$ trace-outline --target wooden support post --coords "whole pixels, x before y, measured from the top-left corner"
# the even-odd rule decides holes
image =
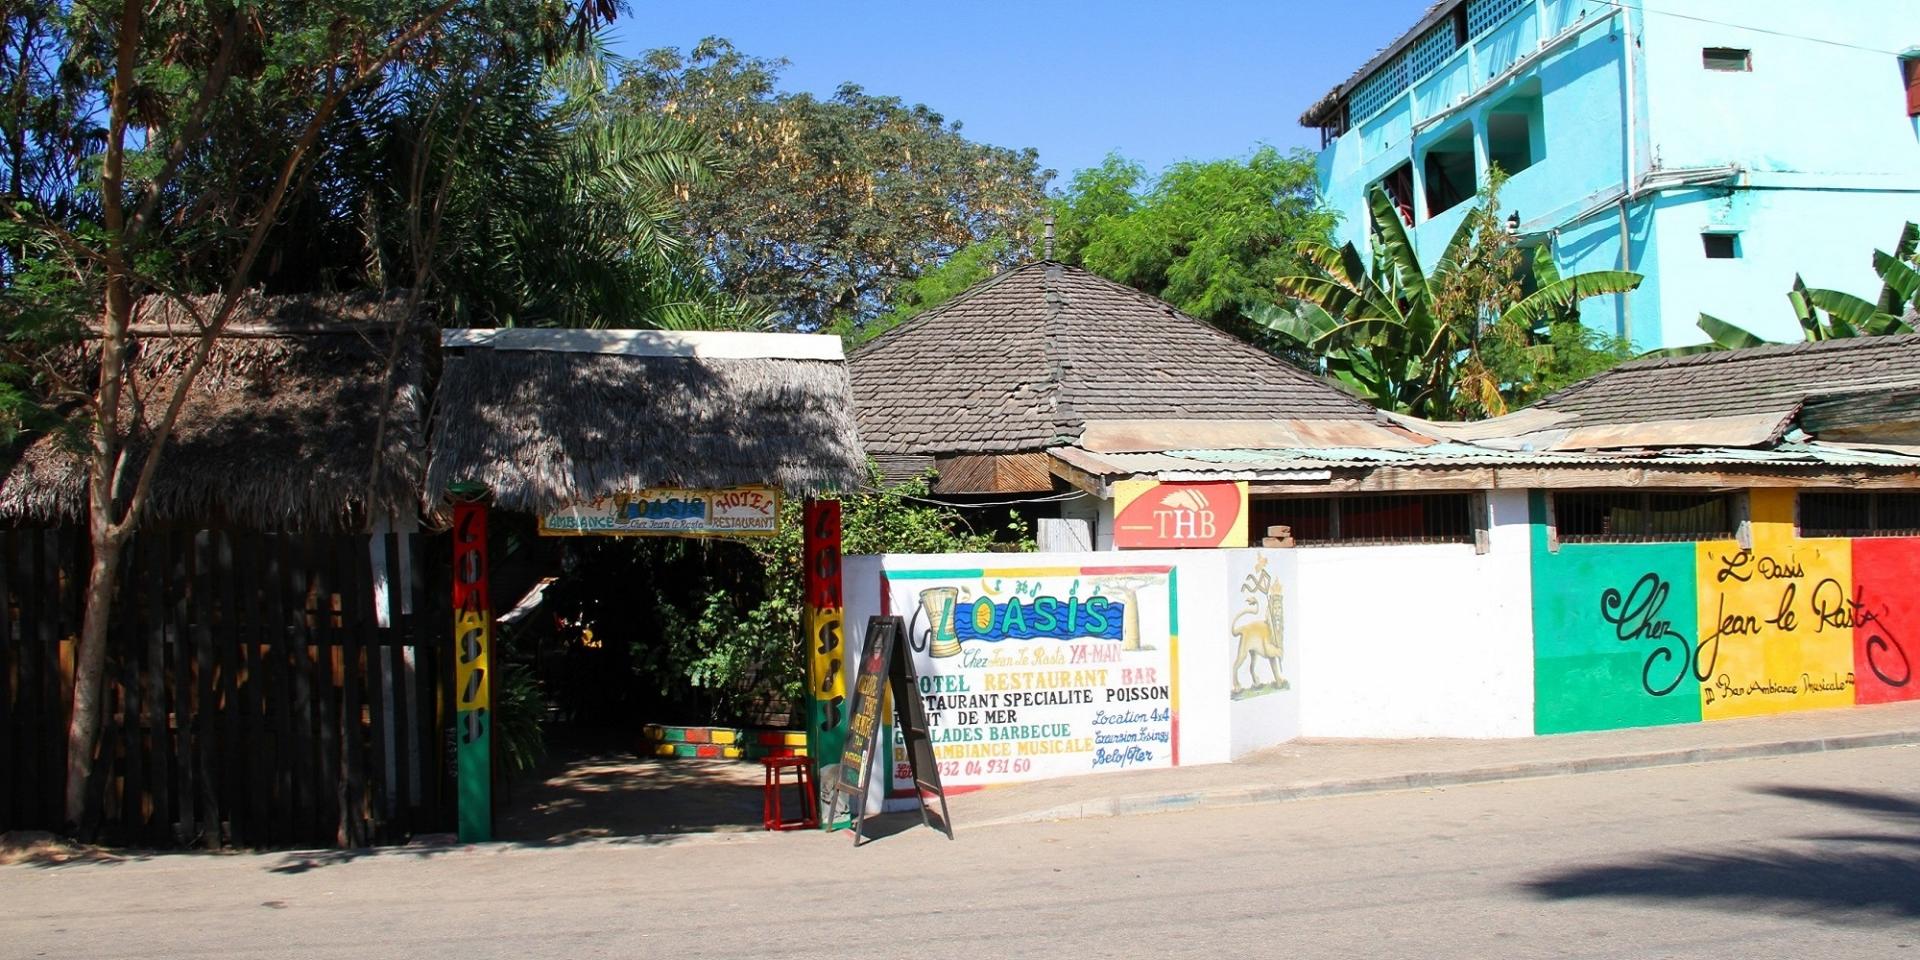
[[[456,724],[456,801],[458,836],[461,842],[482,842],[492,839],[490,716],[491,607],[488,594],[487,503],[477,496],[456,502],[453,513],[453,588]]]
[[[837,761],[842,751],[846,726],[846,660],[841,561],[841,504],[836,500],[806,500],[803,513],[803,549],[805,605],[802,627],[808,662],[807,744],[821,798],[822,828],[833,829],[828,801],[833,797],[826,768]]]

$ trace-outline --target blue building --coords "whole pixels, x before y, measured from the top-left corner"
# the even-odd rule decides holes
[[[1366,191],[1379,184],[1395,199],[1425,263],[1436,259],[1494,164],[1512,175],[1500,198],[1530,241],[1550,243],[1562,270],[1631,269],[1648,277],[1631,296],[1589,301],[1583,317],[1646,348],[1701,342],[1696,320],[1703,311],[1738,323],[1772,340],[1801,337],[1786,295],[1797,272],[1810,284],[1873,297],[1879,289],[1870,252],[1891,246],[1905,221],[1920,220],[1920,3],[1915,0],[1440,0],[1421,20],[1305,113],[1301,123],[1323,131],[1319,171],[1323,196],[1343,215],[1342,237],[1366,249]]]

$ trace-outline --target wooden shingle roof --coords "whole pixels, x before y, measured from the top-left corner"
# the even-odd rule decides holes
[[[1773,345],[1671,358],[1654,358],[1626,363],[1542,399],[1535,408],[1573,416],[1588,424],[1622,424],[1772,414],[1789,415],[1811,396],[1920,386],[1920,333]]]
[[[1135,420],[1378,419],[1375,409],[1313,376],[1159,300],[1075,267],[1042,260],[1017,267],[979,285],[860,348],[849,359],[862,443],[871,455],[946,455],[1034,451],[1076,440],[1088,421]]]

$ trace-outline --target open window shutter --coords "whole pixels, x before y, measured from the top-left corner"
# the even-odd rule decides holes
[[[1903,68],[1905,72],[1907,95],[1907,105],[1910,117],[1920,117],[1920,58],[1903,60]]]

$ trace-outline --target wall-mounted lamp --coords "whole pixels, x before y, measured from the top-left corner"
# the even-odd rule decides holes
[[[1510,235],[1518,235],[1521,222],[1520,216],[1516,210],[1511,213],[1507,219],[1506,224],[1507,230]]]

